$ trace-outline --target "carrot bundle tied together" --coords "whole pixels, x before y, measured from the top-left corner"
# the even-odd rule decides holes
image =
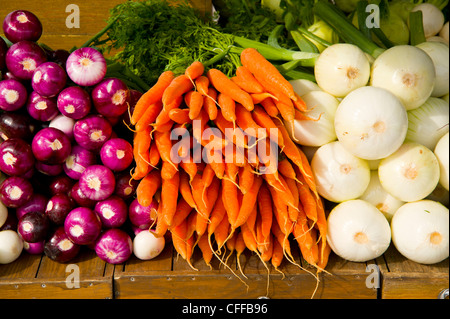
[[[162,236],[167,232],[171,233],[175,250],[194,268],[191,259],[194,250],[198,245],[207,266],[214,256],[234,273],[221,256],[223,249],[236,253],[238,257],[246,249],[258,255],[266,267],[269,261],[278,270],[284,259],[301,267],[291,253],[291,243],[296,241],[301,255],[306,262],[316,268],[317,272],[324,271],[330,250],[326,240],[327,229],[324,206],[316,188],[310,165],[299,145],[294,143],[279,116],[288,121],[294,120],[295,114],[306,110],[304,103],[286,79],[279,73],[275,67],[254,49],[245,49],[241,56],[242,65],[231,79],[217,69],[206,70],[200,61],[196,61],[181,75],[165,72],[151,89],[141,97],[132,116],[132,124],[136,124],[144,117],[134,141],[135,168],[132,178],[140,180],[138,199],[141,204],[148,205],[157,198],[158,206],[156,220],[157,235]]]

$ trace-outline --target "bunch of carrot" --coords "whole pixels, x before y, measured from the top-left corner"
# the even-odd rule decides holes
[[[238,257],[246,249],[256,253],[264,263],[270,262],[277,269],[284,258],[295,264],[290,245],[295,239],[304,259],[319,271],[323,271],[327,263],[330,250],[326,242],[327,227],[323,203],[317,192],[309,163],[304,153],[292,140],[282,121],[292,122],[297,118],[305,119],[307,107],[288,82],[273,65],[254,49],[244,49],[240,57],[242,65],[237,68],[235,76],[230,78],[215,68],[207,70],[200,61],[193,62],[181,75],[175,75],[170,71],[163,72],[156,83],[139,99],[131,115],[131,123],[136,129],[133,143],[135,167],[131,173],[133,179],[140,180],[137,190],[137,199],[142,206],[149,206],[156,198],[158,203],[152,217],[156,221],[155,234],[161,236],[171,231],[173,247],[192,267],[191,258],[194,248],[198,246],[205,262],[209,265],[214,255],[222,261],[222,251],[236,252]],[[189,145],[177,148],[177,142],[171,135],[178,128],[190,133]],[[254,161],[250,160],[251,151],[257,148],[268,150],[268,158],[263,161],[258,152]],[[193,154],[200,147],[207,160],[196,161]],[[239,134],[251,127],[256,132],[255,137]],[[203,136],[206,128],[218,128],[212,136]],[[226,148],[232,146],[232,156],[226,156]],[[234,133],[231,139],[226,136],[227,129]],[[278,133],[274,139],[268,132],[272,130]],[[179,162],[174,160],[173,154],[184,159]],[[196,121],[201,125],[192,125]]]

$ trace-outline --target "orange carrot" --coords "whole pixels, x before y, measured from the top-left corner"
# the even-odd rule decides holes
[[[185,219],[177,226],[171,229],[173,246],[179,255],[184,259],[186,259],[187,255],[186,247],[187,223],[187,219]]]
[[[231,97],[235,101],[243,105],[249,111],[253,110],[254,106],[253,102],[249,94],[243,90],[230,79],[221,71],[217,69],[211,68],[213,69],[208,70],[207,75],[211,83],[215,88],[218,91]]]
[[[161,176],[158,171],[153,170],[146,175],[139,183],[136,189],[136,196],[139,204],[145,207],[149,206],[152,202],[154,195],[161,186]]]
[[[209,87],[211,88],[208,88],[207,93],[204,97],[204,103],[203,101],[204,108],[209,116],[210,121],[211,120],[215,120],[217,116],[218,111],[217,104],[217,91],[213,88]]]
[[[270,115],[272,117],[277,117],[279,113],[278,109],[275,104],[274,100],[272,98],[268,98],[261,101],[260,104],[265,110],[269,116]]]
[[[255,105],[255,108],[252,113],[252,116],[255,122],[260,126],[266,129],[269,137],[275,142],[278,143],[279,148],[283,149],[284,145],[283,135],[279,134],[278,133],[278,129],[271,117],[265,110],[264,108],[259,105]]]
[[[162,96],[163,108],[170,105],[183,95],[193,89],[193,83],[186,75],[182,74],[175,77],[169,85],[164,91]]]
[[[164,220],[163,216],[159,215],[157,215],[157,218],[155,230],[154,229],[153,234],[157,237],[161,237],[165,235],[168,229],[168,225],[167,224]],[[161,204],[160,205],[161,207]]]
[[[166,88],[167,88],[174,78],[174,73],[171,71],[164,71],[159,77],[157,81],[148,91],[143,94],[137,102],[130,120],[131,124],[135,125],[142,116],[149,106],[155,103],[161,99]]]
[[[234,223],[232,223],[232,228],[235,229],[243,225],[247,220],[253,209],[256,204],[257,197],[258,193],[263,181],[262,177],[256,176],[254,180],[253,184],[250,190],[244,195],[242,205],[240,208],[238,215]]]
[[[253,207],[252,211],[248,217],[245,223],[250,231],[252,232],[255,239],[256,241],[256,222],[258,214],[257,205],[256,203]]]
[[[228,219],[230,224],[234,224],[235,221],[239,213],[239,209],[240,209],[237,195],[238,191],[237,186],[231,180],[223,178],[222,181],[222,199],[227,213]],[[232,178],[229,175],[228,178]]]
[[[297,209],[292,208],[294,207],[288,206],[288,212],[289,218],[292,222],[296,222],[298,217],[299,211],[299,196],[297,187],[297,183],[294,179],[288,178],[285,179],[285,180],[290,190],[294,200],[293,204]]]
[[[198,61],[194,61],[187,67],[184,74],[191,80],[193,81],[194,80],[201,76],[204,72],[204,66],[202,62]]]
[[[172,141],[170,137],[170,133],[169,131],[161,132],[157,131],[155,132],[154,133],[154,140],[158,149],[158,151],[162,160],[170,163],[174,166],[177,166],[172,162],[171,157],[172,145]]]
[[[199,214],[205,219],[209,219],[209,215],[206,202],[203,195],[204,186],[202,180],[201,175],[196,175],[191,182],[192,195]]]
[[[258,195],[258,199],[257,201],[258,205],[258,209],[261,220],[261,232],[264,238],[268,237],[270,233],[272,224],[273,213],[272,208],[273,210],[273,205],[270,192],[267,187],[266,183],[263,183],[260,188]]]
[[[207,265],[211,267],[211,263],[210,265],[213,256],[213,252],[208,242],[208,236],[205,234],[204,234],[198,238],[197,242],[200,249],[201,250],[203,259],[206,264]]]
[[[236,112],[235,114],[236,102],[228,95],[223,93],[219,93],[217,100],[218,103],[221,109],[221,112],[223,116],[227,121],[232,122],[234,126],[235,125],[236,119]]]
[[[310,190],[304,179],[304,177],[300,174],[298,174],[298,178],[299,182],[297,184],[298,192],[301,204],[302,204],[303,208],[308,219],[309,219],[315,224],[317,221],[318,216],[317,215],[317,204],[316,199]]]
[[[236,70],[236,79],[239,86],[244,90],[249,93],[262,93],[264,92],[264,88],[262,86],[256,79],[250,71],[244,66],[239,66]]]
[[[214,230],[214,236],[217,246],[217,251],[220,252],[223,246],[226,242],[229,235],[230,223],[228,222],[228,218],[224,217]]]
[[[179,165],[189,176],[189,181],[192,181],[193,177],[197,174],[198,170],[198,168],[197,164],[193,162],[192,158],[191,158],[186,161],[181,161]]]
[[[174,163],[172,164],[166,161],[162,161],[162,164],[160,174],[162,178],[163,179],[168,180],[172,179],[174,175],[178,172],[178,164]]]
[[[204,96],[207,97],[209,94],[209,79],[204,75],[202,75],[195,79],[195,84],[196,90]]]
[[[213,209],[210,215],[210,222],[208,225],[208,234],[212,235],[215,231],[215,230],[218,226],[222,220],[224,217],[225,219],[226,212],[224,204],[222,198],[222,196],[218,196],[217,201],[216,201]]]
[[[296,109],[302,112],[306,112],[308,109],[305,102],[304,101],[296,92],[293,93],[297,96],[297,100],[294,100],[293,103]]]
[[[175,215],[174,216],[172,222],[171,229],[175,227],[176,227],[187,218],[191,212],[192,208],[182,196],[178,201]]]
[[[192,122],[192,121],[189,116],[190,109],[184,109],[176,108],[171,110],[168,113],[169,118],[175,122],[175,123],[182,124],[188,123]]]
[[[297,99],[294,90],[292,86],[281,74],[275,66],[271,63],[261,54],[257,50],[253,48],[245,48],[241,53],[241,59],[242,65],[246,67],[255,77],[258,80],[262,79],[278,90],[286,95],[293,100]]]
[[[264,93],[252,93],[251,95],[254,105],[259,104],[264,100],[268,98],[273,98],[275,97],[271,94],[267,92],[262,92]]]
[[[158,101],[148,106],[148,107],[145,111],[140,118],[137,119],[137,122],[135,126],[136,131],[141,131],[143,130],[154,122],[162,109],[162,103],[159,99]]]
[[[240,128],[242,128],[247,134],[259,138],[257,139],[263,138],[267,136],[266,130],[257,124],[252,117],[252,113],[244,108],[241,104],[237,103],[235,108],[236,122]]]
[[[203,106],[204,97],[203,96],[200,92],[196,91],[188,91],[184,96],[184,98],[185,102],[189,109],[189,118],[192,120],[196,118],[199,114]]]
[[[149,163],[152,167],[156,167],[158,164],[160,160],[160,155],[156,145],[156,143],[151,143],[151,145],[149,151]]]
[[[177,200],[176,200],[178,196],[180,179],[179,178],[179,173],[177,172],[171,179],[167,180],[163,179],[161,187],[161,195],[162,215],[164,216],[164,220],[168,226],[171,226],[174,216],[176,212],[177,204]]]
[[[137,132],[136,133],[133,139],[133,154],[136,165],[135,169],[132,175],[132,179],[139,180],[146,176],[150,170],[149,159],[149,153],[151,141],[150,136],[150,127],[147,127],[145,130]]]
[[[243,167],[239,169],[239,187],[241,191],[244,195],[250,190],[253,184],[255,177],[255,175],[249,163],[246,163]]]
[[[245,138],[245,134],[241,128],[237,127],[232,121],[228,121],[225,117],[222,112],[218,112],[217,116],[214,122],[221,132],[225,134],[225,138],[232,141],[235,145],[241,148],[247,148],[247,143]]]

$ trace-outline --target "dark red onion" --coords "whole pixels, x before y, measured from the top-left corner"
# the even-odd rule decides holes
[[[120,227],[124,224],[127,219],[128,213],[128,207],[124,200],[117,196],[112,195],[108,198],[104,200],[98,202],[95,206],[94,210],[100,218],[102,222],[103,228],[115,228]]]
[[[120,264],[128,260],[132,253],[132,241],[130,236],[124,231],[119,228],[112,228],[105,231],[100,235],[95,244],[95,251],[98,257],[104,261],[111,264]]]
[[[46,54],[38,44],[34,42],[24,40],[14,43],[8,50],[6,56],[6,65],[9,71],[15,76],[21,79],[27,80],[31,79],[36,68],[41,64],[47,61]]]
[[[5,58],[8,47],[5,41],[4,41],[2,37],[0,37],[0,71],[4,70],[6,66],[5,62]]]
[[[108,117],[116,117],[120,116],[125,113],[128,107],[127,103],[129,96],[129,91],[127,86],[124,82],[117,78],[107,78],[102,81],[94,87],[91,94],[93,103],[98,113]]]
[[[11,176],[19,176],[23,175],[29,171],[34,167],[35,159],[30,144],[19,138],[11,138],[4,141],[0,145],[0,170],[5,173]]]
[[[60,130],[55,128],[47,127],[37,132],[33,139],[31,144],[32,150],[36,160],[41,161],[48,164],[61,164],[64,162],[71,152],[71,143],[69,139],[65,133]]]
[[[43,214],[45,213],[46,206],[48,201],[47,197],[39,193],[34,192],[29,201],[28,201],[23,205],[17,208],[16,211],[17,218],[19,219],[30,212],[39,212]]]
[[[7,15],[3,21],[3,30],[5,35],[7,39],[13,43],[24,40],[34,41],[38,41],[42,34],[42,25],[40,21],[35,14],[29,11],[25,10],[16,10],[11,12]]]
[[[110,123],[103,117],[99,115],[89,115],[84,118],[77,121],[74,126],[74,138],[77,143],[81,146],[87,149],[92,150],[99,150],[106,141],[111,137],[112,131],[112,127]]]
[[[8,214],[6,219],[2,226],[0,227],[0,231],[7,230],[12,230],[17,231],[18,219],[17,217],[14,209],[8,209]]]
[[[48,122],[55,118],[59,113],[59,111],[57,107],[57,103],[55,98],[46,97],[42,96],[34,91],[30,93],[26,105],[26,107],[29,115],[35,119],[39,121]]]
[[[30,181],[20,176],[12,176],[5,179],[0,185],[0,199],[3,204],[8,207],[16,208],[25,204],[29,200],[30,200],[33,194],[33,187]]]
[[[53,62],[57,63],[58,64],[65,70],[66,70],[66,63],[67,59],[70,54],[71,53],[64,49],[57,49],[53,51],[52,51],[49,59]]]
[[[23,249],[29,253],[30,254],[35,255],[39,255],[43,253],[44,251],[45,244],[45,240],[43,240],[35,243],[31,243],[24,241],[23,245],[24,243]]]
[[[46,208],[45,213],[48,217],[50,221],[57,225],[63,225],[67,215],[75,208],[75,204],[71,197],[70,197],[68,193],[59,193],[52,196],[48,201]]]
[[[34,135],[36,128],[35,121],[27,115],[19,112],[4,112],[0,114],[0,135],[3,139],[14,138],[12,137],[19,138],[31,142],[32,138]]]
[[[71,260],[77,256],[80,250],[81,246],[76,244],[71,241],[65,232],[64,227],[60,225],[54,232],[46,243],[44,248],[44,252],[46,256],[55,261],[63,263],[67,262]]]
[[[62,164],[48,164],[40,161],[36,161],[35,166],[36,170],[46,175],[51,176],[55,176],[59,175],[63,172],[63,168]]]
[[[75,144],[72,148],[71,153],[67,158],[63,165],[64,172],[71,178],[77,180],[79,179],[86,168],[97,163],[97,159],[96,155],[92,151],[88,150],[81,146]]]
[[[0,109],[8,112],[17,110],[24,106],[27,101],[28,95],[26,87],[19,81],[15,79],[8,79],[0,81]]]
[[[89,199],[99,201],[106,199],[112,195],[115,189],[115,177],[113,173],[110,169],[105,166],[96,164],[97,165],[92,165],[86,168],[82,174],[79,180],[79,186],[81,190]]]
[[[135,226],[144,229],[149,228],[155,221],[150,217],[157,209],[158,205],[155,199],[149,206],[145,207],[139,204],[137,198],[130,203],[129,208],[128,214],[130,222]],[[153,213],[152,212],[153,209]]]
[[[100,152],[100,157],[103,164],[109,168],[114,171],[121,171],[129,167],[133,161],[133,148],[131,144],[124,139],[120,138],[111,138],[102,145]]]
[[[59,94],[57,100],[57,106],[60,112],[64,115],[70,118],[77,120],[83,118],[89,114],[92,106],[90,97],[88,93],[82,88],[77,86],[71,86],[62,90]]]
[[[53,97],[57,95],[66,85],[67,77],[65,70],[58,64],[54,62],[44,62],[37,67],[34,72],[32,77],[31,84],[34,91],[45,97]]]
[[[71,197],[78,205],[83,207],[94,208],[94,207],[97,202],[97,201],[89,199],[82,191],[79,186],[79,182],[76,182],[73,186],[70,192]]]
[[[139,183],[139,180],[132,179],[129,172],[123,171],[125,172],[120,172],[116,174],[116,185],[115,189],[114,194],[126,200],[130,198],[134,195],[136,190]]]
[[[70,192],[72,188],[75,183],[71,178],[64,174],[63,174],[56,176],[51,179],[48,187],[50,195],[54,195],[60,193],[65,193],[70,195]]]
[[[86,245],[92,243],[99,235],[101,231],[102,225],[101,221],[99,217],[92,209],[85,207],[77,207],[68,213],[65,219],[64,224],[64,228],[69,238],[75,243],[81,245]]]
[[[18,223],[18,233],[22,236],[23,240],[32,243],[34,243],[45,240],[48,234],[50,227],[49,220],[46,215],[40,212],[32,211],[19,218]]]

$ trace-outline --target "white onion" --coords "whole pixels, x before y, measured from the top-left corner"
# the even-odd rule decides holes
[[[392,218],[392,217],[396,210],[404,204],[404,202],[396,198],[387,192],[382,186],[379,180],[378,173],[376,170],[371,171],[371,176],[369,184],[365,192],[358,198],[368,202],[375,206],[375,207],[381,211],[389,222]]]
[[[433,152],[421,144],[410,142],[405,142],[398,150],[389,156],[381,160],[378,168],[379,178],[382,185],[391,195],[405,202],[420,200],[431,194],[438,183],[439,179],[439,164],[437,159]]]
[[[20,256],[23,249],[23,241],[16,231],[10,230],[4,230],[0,232],[0,264],[7,264],[12,262],[16,260]]]
[[[430,3],[421,3],[413,8],[411,11],[414,12],[418,11],[422,11],[422,16],[423,26],[425,37],[429,37],[438,34],[444,25],[445,20],[444,15],[440,9],[434,5]]]
[[[326,48],[317,59],[315,64],[314,71],[317,83],[321,89],[337,97],[344,97],[350,92],[357,88],[364,86],[368,83],[370,75],[370,64],[364,52],[359,48],[353,44],[337,43]]]
[[[339,256],[344,259],[355,262],[363,262],[374,259],[382,255],[386,251],[390,244],[391,238],[391,233],[389,224],[385,217],[376,207],[364,200],[357,199],[343,202],[334,207],[329,214],[327,221],[327,240],[332,250]]]
[[[439,183],[449,192],[449,132],[447,132],[438,142],[434,150],[435,155],[438,160],[440,169],[440,174]]]
[[[400,45],[389,48],[378,56],[372,65],[370,85],[382,88],[390,91],[400,99],[406,109],[409,110],[416,108],[423,104],[430,96],[433,90],[436,76],[433,62],[429,56],[422,50],[416,47],[408,45]]]
[[[0,228],[1,228],[7,219],[8,215],[8,209],[0,200]]]
[[[399,252],[407,258],[415,262],[425,264],[432,264],[437,263],[449,257],[449,209],[437,202],[429,200],[421,200],[416,202],[406,203],[400,207],[394,215],[391,222],[392,241]]]
[[[417,45],[417,47],[425,51],[429,55],[432,60],[434,64],[436,77],[435,81],[435,85],[433,90],[431,96],[436,97],[440,97],[445,95],[449,93],[449,45],[441,42],[431,41],[429,42],[423,42]]]
[[[156,237],[151,231],[145,230],[138,233],[133,240],[133,252],[136,257],[142,260],[149,260],[154,258],[158,256],[163,250],[165,245],[165,241],[164,237]]]
[[[318,193],[327,200],[334,202],[340,202],[357,198],[363,194],[370,181],[370,169],[367,161],[353,155],[345,149],[339,141],[334,141],[318,148],[313,157],[311,162],[311,166],[316,183]]]
[[[407,141],[415,142],[423,145],[433,151],[439,139],[449,131],[449,104],[442,99],[433,97],[430,97],[422,106],[408,112],[408,129],[406,137]]]
[[[381,159],[393,153],[403,142],[406,135],[408,122],[407,113],[398,98],[385,89],[367,86],[355,90],[348,94],[341,102],[336,112],[334,125],[338,139],[347,150],[356,156],[369,160]]]
[[[334,118],[337,107],[338,109],[339,102],[335,97],[330,94],[323,91],[312,91],[302,96],[302,98],[308,108],[306,115],[315,120],[294,120],[294,128],[292,131],[292,124],[286,120],[285,123],[289,132],[293,132],[293,138],[298,144],[309,146],[320,146],[330,142],[336,140],[336,135],[334,125]]]
[[[304,79],[298,79],[294,80],[289,81],[293,88],[296,93],[300,96],[302,96],[312,91],[321,91],[320,87],[314,82]]]
[[[449,94],[447,94],[443,96],[442,99],[448,103],[449,103]]]
[[[442,28],[439,33],[439,36],[443,38],[446,42],[448,45],[449,43],[449,21],[447,21]]]

